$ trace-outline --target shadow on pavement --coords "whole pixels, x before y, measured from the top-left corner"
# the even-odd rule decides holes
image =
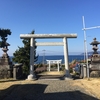
[[[72,75],[73,80],[82,79],[82,77],[81,79],[79,75]]]
[[[48,93],[44,93],[47,91],[45,91],[48,85],[46,84],[21,84],[23,85],[19,84],[21,85],[13,85],[10,87],[4,90],[0,90],[0,100],[100,100],[89,95],[83,93],[79,91],[74,91],[58,92],[52,92],[52,90],[48,90]]]
[[[59,75],[37,75],[37,80],[40,79],[56,79],[63,80],[63,77],[65,76]]]

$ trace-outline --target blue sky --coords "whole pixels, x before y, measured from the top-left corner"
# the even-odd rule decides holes
[[[69,54],[78,54],[82,52],[84,52],[84,35],[82,29],[83,28],[82,17],[83,16],[85,17],[85,21],[86,27],[99,26],[100,26],[100,12],[99,14],[100,6],[100,0],[0,0],[0,28],[7,28],[11,30],[12,34],[9,36],[8,37],[8,41],[6,41],[12,45],[8,47],[10,48],[9,49],[8,53],[9,55],[13,55],[13,54],[18,47],[19,46],[23,46],[22,41],[22,39],[20,39],[20,34],[25,34],[29,33],[33,30],[35,30],[35,34],[47,34],[51,33],[53,34],[58,33],[56,34],[69,33],[67,34],[73,33],[77,33],[78,37],[74,39],[68,39]],[[45,52],[46,55],[57,54],[63,54],[63,47],[61,46],[38,46],[37,48],[37,52],[40,56],[41,55],[43,54],[43,50],[47,50]],[[87,41],[88,51],[92,51],[92,46],[88,44],[92,41],[95,36],[99,42],[100,40],[100,35],[99,37],[100,29],[91,29],[93,30],[88,30],[86,31]],[[61,42],[63,40],[61,39],[48,39],[42,40],[44,39],[40,40],[37,40],[37,42],[40,41],[44,42],[53,41],[57,42],[57,41]],[[0,56],[2,56],[2,50],[0,50]]]

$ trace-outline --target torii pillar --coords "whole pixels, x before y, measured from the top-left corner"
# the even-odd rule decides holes
[[[65,79],[67,79],[71,78],[69,70],[69,66],[68,55],[68,47],[67,38],[65,37],[63,38],[64,46],[64,54],[65,66],[66,74],[65,75]]]
[[[35,74],[34,73],[34,47],[35,45],[34,38],[31,38],[30,41],[30,76],[29,74],[27,79],[30,80],[35,80],[36,78]]]
[[[68,54],[68,47],[67,38],[76,38],[77,36],[77,34],[20,34],[20,38],[23,38],[21,39],[26,38],[30,38],[30,76],[29,74],[27,80],[35,80],[36,78],[34,72],[34,45],[41,46],[56,46],[54,45],[59,46],[64,46],[64,52],[65,66],[66,74],[65,75],[65,79],[70,79],[71,78],[70,75],[69,69]],[[44,42],[38,43],[35,44],[34,39],[36,39],[37,38],[43,38],[41,39],[48,38],[63,38],[63,42],[52,42],[48,43],[46,42],[42,43]]]

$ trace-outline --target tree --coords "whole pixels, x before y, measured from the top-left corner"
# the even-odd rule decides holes
[[[22,41],[24,45],[24,47],[18,47],[18,48],[15,52],[14,54],[13,52],[13,56],[14,56],[12,60],[16,63],[22,63],[23,65],[23,71],[26,75],[27,74],[29,73],[30,63],[30,39],[23,39],[23,41]],[[36,56],[36,50],[37,46],[35,46],[34,55],[34,62],[36,62],[38,58],[38,56]],[[34,31],[33,31],[29,34],[34,34]],[[35,42],[36,42],[36,41],[35,40]]]
[[[10,44],[6,42],[7,40],[7,36],[10,35],[11,35],[11,33],[10,29],[0,29],[0,37],[1,39],[0,44],[0,48],[4,48],[9,49],[7,48]]]

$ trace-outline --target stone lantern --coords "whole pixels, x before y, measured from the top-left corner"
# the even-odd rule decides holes
[[[97,41],[95,37],[93,40],[95,40],[89,44],[93,46],[92,50],[93,49],[94,50],[93,54],[98,54],[97,49],[98,51],[98,44],[100,44],[100,42]]]
[[[98,44],[100,44],[100,42],[95,39],[97,38],[95,38],[92,40],[94,41],[89,44],[93,46],[92,50],[93,48],[93,53],[91,58],[90,71],[90,77],[95,77],[100,76],[100,53],[99,55],[97,51],[98,49]]]

